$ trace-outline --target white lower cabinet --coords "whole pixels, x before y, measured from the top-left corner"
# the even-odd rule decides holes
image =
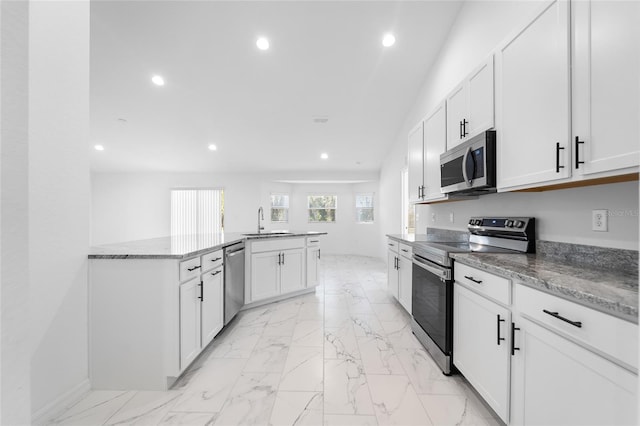
[[[454,291],[454,364],[505,423],[521,425],[618,425],[637,424],[637,386],[638,326],[629,322],[575,303],[469,266],[456,264]]]
[[[504,422],[508,422],[509,416],[509,361],[510,355],[508,334],[511,315],[509,310],[455,282],[454,287],[454,364]]]
[[[403,255],[400,255],[398,259],[398,301],[410,315],[412,312],[412,261]]]
[[[410,315],[412,311],[412,247],[408,245],[389,239],[388,244],[388,291],[403,307]]]
[[[217,268],[202,275],[202,285],[201,316],[201,346],[205,348],[222,329],[224,324],[224,311],[223,307],[224,299],[224,274],[222,264]]]
[[[320,267],[321,257],[321,251],[320,247],[307,247],[307,287],[313,287],[319,284]]]
[[[391,295],[397,299],[399,298],[399,288],[398,265],[398,256],[396,251],[395,253],[392,249],[388,249],[388,291]]]
[[[303,249],[286,250],[282,252],[280,271],[281,276],[280,289],[281,293],[287,293],[305,289],[305,278],[303,274],[304,253]]]
[[[521,317],[516,317],[514,321],[515,327],[515,354],[512,358],[512,424],[531,425],[637,425],[637,394],[638,376],[619,366],[557,334]]]
[[[200,333],[201,327],[201,304],[200,300],[201,288],[201,282],[199,277],[180,285],[180,348],[180,370],[186,368],[197,356],[200,352],[201,346],[201,337]]]
[[[280,296],[304,290],[310,286],[307,281],[307,267],[309,260],[307,256],[307,245],[304,238],[283,239],[275,238],[262,241],[251,242],[249,247],[250,255],[249,262],[247,263],[248,289],[245,293],[245,303],[258,302]],[[312,249],[317,249],[319,254],[320,247],[316,244]],[[313,265],[316,269],[316,275],[318,263],[316,261]],[[317,274],[316,280],[311,286],[317,285]]]
[[[251,301],[255,301],[271,297],[277,296],[280,291],[279,285],[280,279],[280,252],[267,252],[263,253],[251,254]]]

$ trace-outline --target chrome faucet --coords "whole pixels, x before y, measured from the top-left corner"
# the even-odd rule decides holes
[[[258,212],[258,231],[256,232],[260,233],[264,228],[265,227],[261,226],[261,220],[264,220],[263,207],[259,207]]]

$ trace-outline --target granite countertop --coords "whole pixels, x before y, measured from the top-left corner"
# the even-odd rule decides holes
[[[387,234],[386,236],[392,239],[405,243],[414,243],[425,242],[429,241],[427,234]]]
[[[590,268],[534,254],[457,253],[452,253],[451,256],[455,261],[512,279],[530,287],[549,293],[631,322],[638,323],[638,276],[634,273],[623,270],[614,271],[597,268]]]
[[[274,238],[286,238],[319,235],[324,235],[328,233],[311,231],[301,232],[290,232],[286,234],[271,233],[267,231],[260,235],[240,233],[196,234],[156,238],[96,246],[90,248],[88,258],[93,259],[182,259],[219,249],[247,240]]]

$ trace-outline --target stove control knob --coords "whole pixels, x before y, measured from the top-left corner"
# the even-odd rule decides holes
[[[511,220],[507,220],[505,224],[506,227],[512,227],[514,224],[515,223]]]
[[[474,219],[470,219],[469,221],[469,225],[473,225],[475,224],[475,220]]]
[[[514,226],[517,228],[520,228],[524,226],[524,222],[522,221],[516,221]]]

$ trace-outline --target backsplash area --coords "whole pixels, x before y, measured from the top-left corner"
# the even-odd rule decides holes
[[[638,181],[541,192],[510,192],[485,195],[469,200],[416,206],[416,229],[422,231],[428,227],[465,231],[470,217],[524,216],[536,218],[536,238],[540,240],[633,250],[638,250],[639,213],[638,208]],[[603,209],[608,210],[608,228],[606,232],[592,231],[592,210]]]

